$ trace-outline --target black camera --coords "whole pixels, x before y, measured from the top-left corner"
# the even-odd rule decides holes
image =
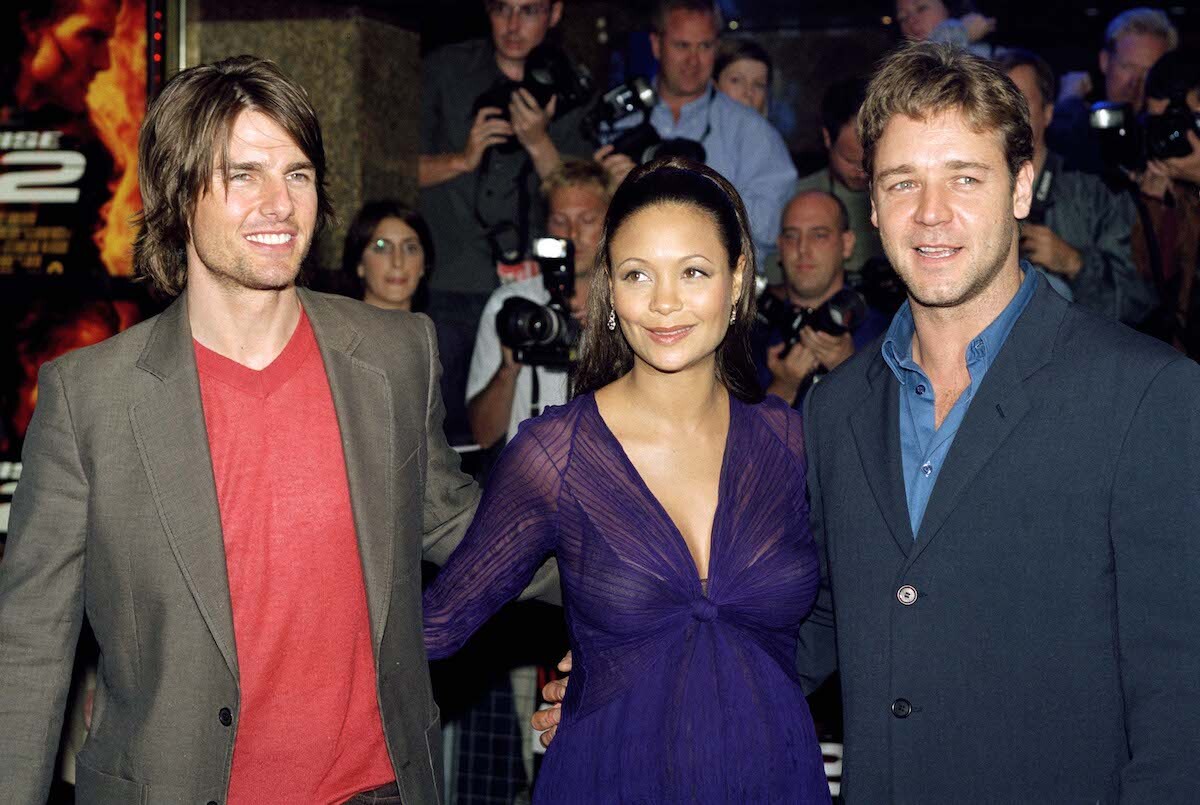
[[[534,242],[534,255],[538,261],[544,285],[550,296],[550,302],[544,306],[522,297],[511,297],[504,302],[496,317],[496,326],[501,343],[513,350],[515,360],[522,364],[567,369],[575,362],[581,328],[569,311],[569,302],[575,287],[574,250],[572,241],[556,238],[540,238]]]
[[[611,89],[602,96],[581,122],[581,133],[598,145],[611,144],[615,152],[627,155],[637,164],[643,164],[658,157],[679,156],[703,163],[707,157],[702,143],[684,138],[663,139],[649,122],[649,116],[657,101],[657,95],[649,82],[643,76],[636,76]],[[629,128],[617,128],[617,125],[640,113],[642,118],[638,124]]]
[[[477,97],[472,107],[472,119],[483,107],[495,107],[500,109],[499,117],[506,120],[510,118],[508,109],[512,94],[522,88],[529,90],[540,107],[544,107],[557,95],[555,119],[582,105],[592,95],[593,83],[590,73],[585,66],[573,63],[563,50],[553,45],[544,42],[531,50],[526,60],[523,81],[502,80]],[[514,136],[503,144],[495,147],[504,152],[512,152],[520,147]]]
[[[639,113],[646,115],[652,110],[657,101],[657,96],[649,81],[645,77],[638,75],[607,91],[588,112],[581,121],[581,133],[589,139],[596,140],[600,138],[602,129]]]
[[[839,336],[856,329],[866,317],[868,309],[863,296],[851,288],[843,288],[816,309],[796,309],[788,302],[768,290],[759,297],[757,307],[757,318],[763,324],[778,331],[783,337],[784,348],[781,357],[786,355],[799,340],[801,331],[805,326],[831,335]]]
[[[1173,97],[1161,115],[1135,115],[1130,105],[1105,102],[1093,103],[1089,118],[1091,128],[1099,138],[1102,156],[1106,164],[1137,172],[1145,169],[1148,160],[1187,156],[1192,150],[1186,133],[1193,131],[1200,135],[1200,115],[1190,110],[1182,98]]]
[[[869,307],[890,315],[894,314],[907,298],[907,288],[885,256],[876,256],[867,259],[863,264],[856,288],[861,292]]]
[[[643,164],[660,157],[679,156],[703,164],[706,158],[706,150],[700,142],[686,138],[663,139],[649,122],[644,122],[633,128],[623,131],[612,143],[615,151],[626,154],[637,164]]]

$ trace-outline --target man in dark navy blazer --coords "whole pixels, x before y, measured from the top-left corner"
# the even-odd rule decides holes
[[[1200,367],[1165,346],[1062,300],[1018,254],[1018,225],[1030,208],[1033,173],[1028,109],[1017,89],[991,64],[945,46],[911,45],[889,57],[873,79],[859,120],[874,214],[888,256],[908,288],[908,299],[883,337],[832,373],[809,396],[805,426],[813,523],[829,571],[818,609],[802,629],[798,666],[811,687],[840,667],[844,704],[845,745],[843,793],[848,803],[917,802],[1200,803]]]

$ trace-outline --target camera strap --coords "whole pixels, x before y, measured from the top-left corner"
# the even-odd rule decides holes
[[[475,219],[488,241],[493,257],[497,264],[505,261],[499,243],[499,237],[508,230],[516,234],[517,260],[523,259],[528,253],[530,237],[530,195],[528,185],[528,178],[533,169],[532,161],[528,154],[523,152],[523,163],[515,178],[517,194],[517,207],[515,221],[509,218],[489,223],[481,211],[481,196],[486,179],[491,169],[494,147],[489,147],[484,153],[478,170],[475,177],[472,210]]]
[[[541,413],[540,408],[540,386],[537,366],[529,366],[531,381],[530,406],[529,418],[537,417]]]
[[[1048,204],[1051,191],[1054,179],[1054,170],[1047,164],[1043,169],[1035,190],[1035,203],[1044,209]]]

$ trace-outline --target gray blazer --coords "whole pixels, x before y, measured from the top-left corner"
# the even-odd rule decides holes
[[[58,741],[75,642],[85,611],[100,646],[99,679],[90,734],[77,759],[77,796],[80,803],[221,803],[225,800],[238,717],[238,669],[221,527],[185,301],[182,297],[160,315],[100,344],[71,353],[43,367],[39,379],[39,402],[25,443],[23,476],[12,505],[8,550],[0,567],[0,803],[33,803],[44,800]],[[381,311],[353,300],[300,290],[300,296],[320,346],[341,431],[376,658],[379,702],[389,752],[405,802],[430,803],[439,801],[439,715],[431,693],[421,636],[421,558],[441,563],[459,541],[473,513],[478,493],[444,440],[433,325],[422,316]]]
[[[805,425],[814,531],[824,547],[827,574],[817,609],[801,630],[799,666],[811,688],[840,664],[845,732],[843,792],[848,803],[1115,803],[1200,803],[1200,391],[1200,367],[1172,350],[1063,300],[1039,279],[1039,287],[990,368],[955,438],[914,543],[901,472],[898,382],[874,344],[810,392]]]

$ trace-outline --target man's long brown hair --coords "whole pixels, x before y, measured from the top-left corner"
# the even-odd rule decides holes
[[[315,167],[318,205],[315,235],[331,220],[333,213],[326,186],[326,167],[321,130],[305,89],[285,75],[273,62],[253,56],[240,56],[184,70],[170,80],[148,111],[140,132],[138,173],[143,206],[138,222],[139,230],[134,247],[134,270],[163,295],[176,296],[185,289],[187,274],[186,246],[190,236],[190,225],[198,198],[212,189],[214,171],[225,171],[229,137],[238,114],[249,109],[265,114],[286,132]]]

